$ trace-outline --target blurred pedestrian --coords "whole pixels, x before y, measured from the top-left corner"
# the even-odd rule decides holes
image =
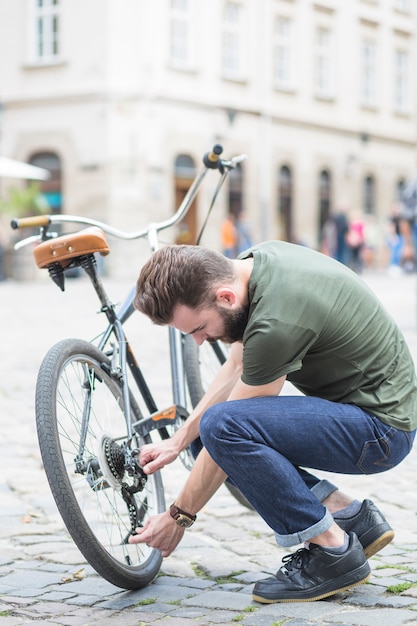
[[[4,227],[0,219],[0,281],[6,280],[6,260],[7,240]]]
[[[346,237],[349,227],[347,215],[347,207],[341,205],[334,211],[333,211],[323,225],[321,236],[322,237],[321,250],[324,254],[328,255],[342,263],[347,264],[347,248]]]
[[[348,258],[347,265],[357,273],[361,273],[363,266],[362,252],[365,242],[364,233],[365,227],[363,219],[361,216],[360,212],[356,211],[352,215],[351,219],[349,221],[349,226],[345,238],[347,246]]]
[[[403,190],[401,196],[401,218],[400,227],[403,238],[403,262],[406,270],[414,270],[416,266],[417,236],[417,177],[408,181]]]
[[[336,212],[333,218],[335,226],[336,232],[336,245],[335,254],[334,258],[340,262],[346,264],[347,262],[347,252],[348,252],[346,240],[346,236],[348,232],[349,228],[349,224],[347,216],[347,209],[341,206]]]
[[[221,226],[221,241],[222,249],[224,256],[231,259],[236,258],[237,254],[238,244],[238,235],[236,227],[236,220],[233,214],[229,213],[223,222]]]
[[[337,233],[335,221],[334,216],[330,215],[328,219],[324,223],[322,228],[321,237],[321,252],[324,254],[333,258],[336,258],[337,252]]]
[[[389,252],[388,269],[391,274],[401,270],[404,239],[401,230],[401,206],[398,201],[394,201],[391,206],[390,213],[388,217],[387,224],[386,242]]]
[[[240,213],[235,222],[235,226],[237,237],[237,253],[239,254],[249,248],[253,245],[250,226],[246,217],[244,213]]]

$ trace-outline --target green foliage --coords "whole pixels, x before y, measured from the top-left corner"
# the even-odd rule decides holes
[[[396,585],[394,585],[387,587],[387,591],[394,594],[398,594],[411,588],[417,586],[417,583],[404,582]]]
[[[40,191],[40,184],[37,182],[31,182],[27,187],[13,187],[9,189],[5,198],[0,199],[0,213],[4,213],[9,214],[14,217],[20,217],[29,216],[47,213],[49,209],[49,205]]]
[[[152,597],[154,598],[146,598],[142,600],[137,603],[137,606],[144,606],[148,605],[153,604],[157,601],[156,597]]]

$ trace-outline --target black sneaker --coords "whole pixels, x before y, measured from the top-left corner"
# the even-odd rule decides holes
[[[378,552],[391,542],[394,537],[394,532],[381,512],[371,500],[365,499],[362,504],[359,512],[355,515],[346,519],[337,518],[337,513],[333,515],[336,522],[346,533],[353,532],[357,535],[364,550],[366,557],[369,558]]]
[[[279,569],[276,575],[257,582],[253,588],[253,600],[263,603],[290,602],[302,602],[319,600],[365,582],[369,577],[371,571],[360,542],[354,533],[349,533],[349,546],[346,552],[342,554],[334,554],[315,544],[310,544],[309,548],[301,548],[296,552],[283,558],[284,565]]]

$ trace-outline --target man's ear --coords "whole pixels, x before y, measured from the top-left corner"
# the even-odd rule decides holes
[[[216,303],[221,306],[231,307],[236,303],[237,299],[236,294],[234,290],[228,287],[219,287],[216,291]]]

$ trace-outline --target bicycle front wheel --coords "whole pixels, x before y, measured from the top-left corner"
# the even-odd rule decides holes
[[[205,342],[199,347],[190,335],[184,336],[184,359],[187,384],[192,406],[195,407],[201,399],[210,384],[227,358],[230,346],[218,341],[214,343]],[[226,480],[226,486],[230,492],[239,503],[245,507],[252,510],[252,506],[238,488]]]
[[[187,384],[192,406],[195,407],[201,399],[210,384],[227,358],[230,347],[218,341],[214,343],[205,342],[199,347],[190,335],[184,335],[184,359]]]
[[[39,371],[36,390],[36,419],[40,451],[48,480],[59,511],[70,534],[84,557],[101,576],[115,585],[125,589],[139,589],[151,582],[158,572],[162,561],[160,552],[143,544],[129,544],[128,539],[134,527],[144,525],[148,517],[165,510],[164,492],[160,473],[144,477],[135,461],[134,449],[151,441],[149,434],[142,439],[134,432],[133,441],[128,441],[122,390],[118,380],[112,373],[109,359],[91,343],[76,339],[67,339],[56,344],[47,354]],[[140,409],[131,394],[130,407],[132,424],[141,418]],[[132,462],[130,467],[125,460],[130,458]]]

